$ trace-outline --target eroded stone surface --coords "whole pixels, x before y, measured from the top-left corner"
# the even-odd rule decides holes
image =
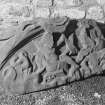
[[[52,16],[55,17],[61,17],[66,16],[71,18],[72,19],[82,19],[85,15],[85,11],[78,10],[80,9],[78,8],[73,8],[67,9],[59,8],[55,8],[53,13]]]
[[[35,10],[35,14],[34,14],[36,18],[41,18],[39,17],[48,18],[50,14],[50,13],[48,8],[38,8],[38,6]]]
[[[10,66],[8,66],[5,68],[4,69],[2,73],[2,75],[4,79],[3,78],[4,83],[4,87],[5,85],[7,92],[9,89],[9,91],[14,93],[14,92],[18,93],[19,92],[24,92],[24,85],[23,85],[25,81],[28,76],[28,75],[31,71],[30,64],[27,58],[27,53],[25,52],[20,52],[19,54],[14,57],[10,60]]]
[[[33,15],[33,7],[30,5],[25,5],[17,3],[2,3],[0,6],[0,7],[2,11],[0,14],[0,18],[2,19],[2,25],[12,26],[16,26],[20,24],[22,22],[26,20],[28,20],[32,19]]]
[[[89,8],[87,12],[86,18],[94,19],[99,20],[103,19],[104,15],[104,12],[102,8],[100,7],[102,6],[93,6]]]
[[[9,51],[13,45],[15,41],[15,36],[11,38],[9,38],[11,39],[3,42],[1,42],[0,46],[1,44],[0,48],[0,51],[2,51],[0,54],[0,63],[1,63]]]
[[[13,94],[22,94],[35,91],[39,91],[44,89],[51,88],[68,83],[70,83],[76,80],[78,80],[82,78],[86,78],[93,75],[102,73],[102,71],[104,71],[104,40],[105,40],[103,35],[100,29],[95,21],[91,20],[87,20],[83,19],[73,23],[76,24],[76,29],[75,27],[74,31],[69,32],[69,30],[71,30],[70,26],[72,25],[73,20],[65,21],[63,22],[57,18],[58,20],[57,21],[55,17],[55,20],[49,20],[50,24],[49,25],[47,21],[45,24],[45,32],[41,35],[39,39],[32,39],[33,48],[34,46],[36,50],[36,52],[35,53],[33,49],[31,53],[30,49],[31,50],[29,47],[29,51],[23,46],[23,48],[18,51],[19,50],[14,51],[11,53],[11,57],[7,61],[9,62],[8,66],[4,67],[2,71],[2,74],[4,86],[6,90],[7,91]],[[24,37],[21,39],[28,38],[27,36],[33,34],[37,29],[38,31],[37,27],[36,22],[28,21],[25,25],[21,26],[21,32],[19,33],[24,33]],[[17,44],[18,47],[18,44],[23,40],[20,40]],[[60,32],[60,28],[64,30]],[[68,28],[68,32],[64,31]],[[49,27],[46,27],[47,23]],[[30,43],[26,43],[27,45]],[[54,27],[55,29],[51,28]],[[44,23],[43,26],[44,28]]]
[[[71,1],[67,0],[62,1],[64,0],[56,0],[54,1],[56,6],[59,7],[67,8],[68,7],[76,7],[82,5],[83,1],[82,3],[82,0],[69,0]]]
[[[33,0],[33,5],[35,5],[37,7],[41,7],[42,9],[42,7],[46,8],[52,5],[52,1],[50,0],[42,0],[44,1],[40,0]]]

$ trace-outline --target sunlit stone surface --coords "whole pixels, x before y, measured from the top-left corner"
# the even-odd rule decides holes
[[[105,1],[103,0],[97,0],[98,3],[102,6],[104,6],[105,5]]]
[[[71,9],[66,9],[56,8],[54,11],[53,16],[55,17],[57,17],[61,16],[59,17],[66,16],[72,19],[80,19],[84,17],[85,15],[85,11],[82,11],[77,8]]]
[[[10,50],[13,45],[15,41],[15,37],[11,38],[11,39],[0,43],[0,52],[1,50],[0,55],[0,63],[1,63],[7,54],[9,50]]]
[[[81,11],[77,9],[69,9],[71,10],[67,10],[67,16],[71,18],[80,19],[84,17],[85,15],[85,11]]]
[[[55,0],[55,5],[58,7],[67,8],[71,6],[72,7],[74,7],[82,5],[82,1],[80,0]]]
[[[36,18],[40,17],[39,18],[41,17],[44,18],[48,18],[50,14],[49,9],[47,8],[42,8],[36,7],[38,8],[35,8],[34,14]]]
[[[99,6],[93,6],[95,7],[90,7],[87,12],[86,18],[99,20],[103,19],[104,15],[104,13],[103,9]]]
[[[32,4],[33,2],[33,6],[34,4],[36,7],[40,7],[43,8],[41,7],[46,8],[52,5],[52,1],[50,0],[33,0]]]
[[[105,69],[105,42],[104,29],[105,25],[101,23],[97,23],[96,20],[104,19],[104,13],[103,8],[99,6],[95,6],[94,3],[99,4],[94,0],[90,1],[88,0],[83,2],[82,0],[56,0],[52,2],[48,0],[36,0],[32,1],[31,0],[29,5],[14,4],[4,4],[0,6],[0,9],[4,10],[0,13],[0,24],[5,26],[5,31],[2,30],[0,34],[0,64],[1,77],[3,82],[3,86],[6,92],[12,94],[24,94],[32,92],[47,90],[61,85],[65,85],[79,80],[88,78],[94,75],[101,75]],[[87,6],[85,10],[82,10],[82,5]],[[13,31],[8,31],[12,29]]]
[[[104,56],[105,56],[104,52],[105,44],[104,46],[105,40],[104,36],[103,34],[98,26],[98,24],[93,20],[81,19],[77,21],[73,20],[65,21],[66,19],[67,18],[62,19],[58,18],[55,18],[51,20],[49,20],[50,23],[48,27],[44,28],[44,23],[43,26],[38,26],[39,24],[33,20],[22,24],[21,28],[20,33],[24,35],[24,37],[21,37],[20,41],[12,48],[10,48],[14,50],[10,50],[8,54],[5,54],[4,55],[0,57],[4,57],[6,56],[5,60],[2,62],[3,58],[2,58],[0,68],[2,67],[3,86],[5,87],[5,90],[11,94],[23,94],[35,91],[39,91],[50,88],[53,88],[57,86],[62,85],[73,82],[82,78],[88,78],[88,77],[93,75],[100,74],[104,71]],[[43,32],[41,36],[38,39],[32,38],[36,34],[38,30],[41,31],[41,27],[45,30],[45,29],[48,31]],[[4,51],[7,52],[9,48],[7,49],[4,48]],[[64,31],[60,31],[59,28],[64,29]],[[22,45],[28,40],[28,44],[27,42],[24,46]],[[72,24],[73,25],[75,25],[73,30],[72,28]],[[56,29],[50,28],[49,30],[49,27],[55,27],[54,28]],[[63,24],[62,20],[63,22],[64,20],[65,24]],[[8,66],[6,65],[8,62]],[[7,45],[8,46],[9,42]]]
[[[7,4],[4,3],[0,5],[0,7],[2,11],[0,15],[0,17],[2,20],[2,24],[9,26],[14,25],[12,26],[16,26],[21,23],[21,22],[27,20],[25,19],[29,20],[32,19],[33,15],[32,17],[32,13],[33,9],[32,11],[32,6],[26,5],[21,5],[17,3],[5,3]]]

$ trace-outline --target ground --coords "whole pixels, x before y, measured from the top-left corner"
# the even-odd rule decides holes
[[[58,88],[46,91],[36,93],[32,93],[24,95],[18,96],[10,96],[4,95],[0,96],[0,105],[104,105],[105,103],[105,77],[99,76],[82,81],[76,82],[66,85],[68,86],[63,86]]]

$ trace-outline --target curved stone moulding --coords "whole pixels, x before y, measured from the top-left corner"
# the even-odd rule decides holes
[[[24,40],[24,38],[28,37],[32,34],[37,33],[36,31],[38,31],[39,28],[39,30],[40,32],[41,28],[40,30],[39,27],[40,29],[39,25],[36,26],[37,23],[34,21],[26,21],[28,22],[24,22],[23,24],[16,28],[12,30],[7,29],[9,30],[5,30],[7,31],[7,35],[5,32],[5,36],[8,35],[8,37],[14,36],[13,37],[6,41],[1,41],[1,47],[2,51],[0,55],[1,56],[0,59],[0,64],[3,60],[8,54],[11,50],[11,48],[14,48],[17,44],[18,46],[18,44],[20,41],[22,44],[22,40]],[[1,40],[3,40],[2,38]]]
[[[17,44],[22,40],[30,35],[31,32],[32,34],[32,30],[34,34],[34,32],[39,30],[39,32],[42,28],[40,24],[36,21],[32,20],[29,21],[25,21],[20,25],[18,26],[17,31],[16,39],[17,39],[15,42],[15,46]]]
[[[64,32],[64,31],[66,28],[69,22],[70,21],[68,17],[64,16],[65,17],[57,17],[49,19],[48,23],[46,24],[45,23],[45,28],[46,26],[47,25],[47,28],[46,28],[49,32],[53,33],[51,32],[57,32],[61,33]]]
[[[58,25],[58,27],[62,26],[66,27],[67,23],[70,21],[69,17],[63,16],[64,17],[59,17],[51,18],[50,21],[53,26],[57,27]]]
[[[15,38],[15,36],[6,41],[2,42],[0,42],[1,43],[0,46],[0,64],[1,64],[3,60],[10,50],[13,45],[14,45],[15,41],[16,36]]]
[[[25,46],[25,44],[26,44],[35,39],[42,36],[45,31],[43,28],[40,28],[38,31],[37,27],[37,26],[34,25],[34,27],[30,27],[25,30],[24,33],[25,34],[22,36],[24,38],[20,39],[21,40],[17,42],[17,39],[15,40],[14,44],[11,49],[11,51],[9,48],[8,53],[5,58],[2,62],[0,66],[2,68],[4,64],[5,66],[5,64],[7,61],[8,60],[12,57],[10,56],[12,56],[21,48]],[[18,38],[20,35],[16,35],[16,38]],[[23,33],[20,33],[22,32],[22,30],[19,34],[22,34],[23,34]],[[37,30],[35,30],[36,28]]]
[[[0,66],[0,70],[1,70],[8,60],[21,48],[25,46],[26,43],[27,45],[28,41],[29,43],[31,39],[32,40],[36,38],[41,37],[43,35],[41,33],[45,32],[43,31],[45,30],[41,30],[40,32],[36,32],[36,34],[34,33],[30,33],[35,35],[39,34],[40,35],[33,38],[33,39],[29,37],[29,40],[27,40],[28,38],[23,39],[21,42],[18,42],[20,43],[15,46],[13,46],[13,47],[8,53],[5,58],[1,63]]]

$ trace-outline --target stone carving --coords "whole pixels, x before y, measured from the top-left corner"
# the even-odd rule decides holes
[[[53,30],[49,32],[49,27],[38,40],[33,40],[32,42],[37,51],[32,53],[24,48],[23,49],[25,50],[20,51],[13,55],[9,62],[9,66],[5,67],[2,71],[2,75],[4,83],[4,86],[7,91],[11,93],[18,94],[22,94],[35,91],[40,91],[44,89],[56,87],[55,86],[63,85],[67,83],[70,83],[76,80],[78,80],[82,78],[87,78],[91,76],[96,74],[96,75],[100,74],[104,71],[105,67],[105,58],[104,37],[101,31],[95,21],[89,20],[79,20],[77,24],[77,28],[73,32],[69,33],[69,35],[63,31],[64,32],[58,31],[59,32]],[[69,25],[64,28],[69,28]],[[58,24],[57,29],[59,29],[59,25]]]
[[[4,49],[2,50],[7,50],[6,53],[8,51],[7,55],[5,55],[5,57],[2,61],[0,67],[0,71],[3,67],[10,59],[14,54],[28,43],[32,41],[33,40],[34,40],[39,37],[41,37],[44,32],[45,32],[43,28],[39,26],[41,25],[37,24],[37,22],[33,21],[33,25],[31,20],[30,22],[29,20],[29,22],[26,23],[28,24],[23,24],[23,26],[19,28],[17,28],[17,33],[16,34],[18,35],[15,36],[16,42],[15,40],[11,39],[12,40],[13,40],[12,42],[10,41],[7,42],[10,44],[9,48],[10,47],[12,48],[10,49]],[[8,47],[8,44],[5,46],[5,48]],[[14,45],[11,46],[12,43]]]
[[[4,69],[2,73],[3,78],[4,78],[3,80],[5,85],[7,86],[4,86],[8,89],[5,89],[11,92],[21,92],[19,91],[23,92],[24,90],[24,82],[27,78],[28,76],[31,72],[32,67],[31,66],[28,56],[26,52],[19,52],[18,54],[13,57],[10,61],[10,65],[5,68]]]

